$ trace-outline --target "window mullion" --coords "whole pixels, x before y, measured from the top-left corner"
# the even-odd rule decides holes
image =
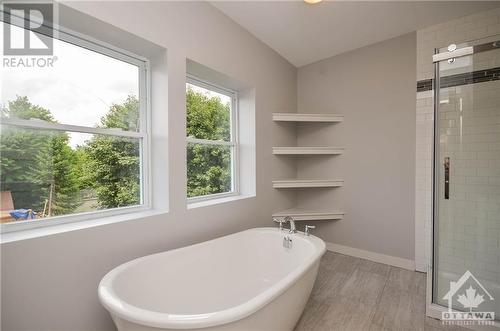
[[[118,129],[108,128],[97,128],[66,124],[52,123],[40,120],[31,120],[11,118],[1,118],[1,124],[11,125],[13,126],[46,130],[52,130],[70,132],[74,132],[94,134],[109,135],[114,136],[136,138],[143,138],[145,134],[143,132],[127,131],[122,130]]]
[[[189,137],[187,137],[186,140],[189,143],[199,144],[206,145],[210,145],[229,146],[235,146],[235,142],[229,141],[215,140],[201,139]]]

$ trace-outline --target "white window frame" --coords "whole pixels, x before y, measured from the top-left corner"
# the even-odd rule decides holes
[[[91,37],[49,22],[50,26],[43,26],[47,29],[54,29],[53,38],[87,49],[139,67],[139,113],[140,127],[138,132],[109,128],[99,128],[46,122],[42,120],[34,119],[29,120],[5,118],[0,120],[1,124],[23,128],[30,128],[34,129],[107,135],[119,137],[137,138],[140,143],[139,155],[140,159],[140,175],[141,181],[140,204],[131,206],[112,208],[101,210],[49,217],[41,219],[20,221],[0,224],[0,233],[8,233],[17,231],[28,230],[75,222],[93,220],[113,216],[146,211],[152,209],[151,198],[152,189],[151,184],[150,144],[151,130],[150,122],[151,118],[150,76],[150,64],[149,59],[119,48]],[[10,19],[6,22],[1,24],[11,24],[12,20]]]
[[[199,139],[192,137],[186,137],[186,148],[188,143],[192,143],[213,146],[231,146],[231,192],[226,192],[193,197],[187,197],[187,203],[190,204],[205,201],[236,196],[240,195],[239,149],[239,134],[238,129],[239,125],[238,114],[238,95],[236,91],[216,85],[216,84],[206,81],[192,75],[187,75],[186,83],[193,85],[218,93],[222,94],[231,98],[231,109],[230,118],[231,122],[230,135],[230,141]],[[186,174],[186,184],[187,182],[187,172]]]

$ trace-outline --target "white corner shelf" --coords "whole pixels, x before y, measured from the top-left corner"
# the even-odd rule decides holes
[[[344,117],[343,115],[335,114],[316,114],[294,113],[273,113],[273,121],[288,122],[316,122],[331,123],[335,123],[342,122]]]
[[[273,154],[276,155],[339,155],[344,153],[344,148],[334,147],[273,147]]]
[[[296,221],[302,221],[325,220],[339,220],[343,219],[345,213],[340,211],[315,211],[299,208],[292,208],[279,212],[275,213],[271,216],[276,217],[283,217],[288,216],[292,217]]]
[[[321,188],[338,187],[343,186],[343,180],[307,180],[293,179],[291,180],[277,180],[273,181],[273,188],[278,189],[301,188]]]

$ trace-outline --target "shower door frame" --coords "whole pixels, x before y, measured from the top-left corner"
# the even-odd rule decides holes
[[[433,96],[434,100],[433,135],[433,155],[432,162],[433,166],[432,173],[432,217],[430,231],[430,253],[427,259],[427,274],[426,297],[426,316],[441,320],[442,312],[448,311],[448,307],[443,306],[433,302],[434,280],[435,275],[434,272],[435,253],[437,252],[437,241],[436,241],[438,230],[437,224],[439,209],[437,208],[439,201],[439,196],[436,192],[439,178],[438,172],[441,166],[439,154],[440,150],[439,112],[440,82],[440,62],[451,59],[469,56],[482,52],[496,49],[500,49],[500,35],[480,39],[494,38],[497,37],[495,41],[455,49],[440,53],[440,48],[435,48],[434,54],[432,59],[434,67]],[[461,326],[463,327],[475,330],[491,330],[491,326],[486,326],[474,325],[472,326]],[[496,320],[494,326],[500,329],[500,321]],[[474,43],[475,41],[465,43]]]

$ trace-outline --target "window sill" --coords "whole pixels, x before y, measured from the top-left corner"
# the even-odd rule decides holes
[[[36,228],[9,232],[0,234],[0,243],[2,244],[47,236],[57,234],[105,225],[120,222],[140,219],[153,216],[167,214],[167,212],[152,209],[143,210],[124,214],[120,214],[87,220],[78,221],[60,224],[48,225]]]
[[[236,201],[244,199],[253,198],[256,196],[254,195],[245,195],[239,194],[237,195],[229,196],[217,198],[208,199],[200,201],[196,201],[190,202],[188,200],[187,208],[188,210],[198,208],[210,206],[225,203]]]

